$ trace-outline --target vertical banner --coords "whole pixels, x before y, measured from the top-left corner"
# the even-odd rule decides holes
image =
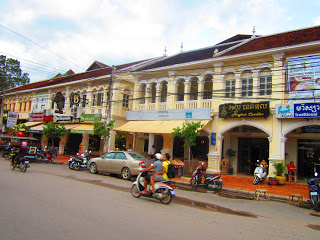
[[[216,133],[211,132],[211,145],[216,145]]]
[[[9,128],[16,125],[17,123],[17,118],[18,114],[14,112],[8,112],[7,122],[6,127],[10,127]]]

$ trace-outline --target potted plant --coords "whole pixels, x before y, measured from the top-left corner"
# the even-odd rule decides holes
[[[236,151],[230,148],[228,150],[227,148],[226,154],[229,160],[229,174],[233,175],[231,174],[233,174],[232,159],[236,154]]]
[[[278,163],[273,163],[273,165],[276,171],[276,176],[274,177],[278,180],[278,184],[280,185],[283,185],[285,183],[286,179],[285,175],[284,177],[283,175],[285,171],[285,164],[282,162],[276,162]]]

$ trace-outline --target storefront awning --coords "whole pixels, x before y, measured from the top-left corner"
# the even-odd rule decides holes
[[[20,123],[22,124],[18,124],[15,126],[23,124],[28,127],[32,127],[38,125],[39,125],[43,122],[38,122],[28,121],[30,122]],[[25,131],[25,129],[19,129],[19,131]]]
[[[29,131],[27,132],[36,133],[42,133],[43,132],[43,128],[44,124],[42,124],[35,126],[31,127]]]
[[[123,125],[119,127],[113,129],[113,130],[127,132],[152,133],[153,134],[169,134],[173,132],[173,128],[182,127],[184,122],[187,122],[184,120],[168,120],[166,121],[130,121]],[[209,121],[210,120],[204,120],[200,122],[205,126]]]
[[[70,130],[71,133],[80,133],[84,134],[82,133],[89,134],[94,134],[94,126],[91,124],[77,124],[79,125],[71,129]]]
[[[64,127],[68,130],[72,129],[80,125],[81,124],[65,124],[65,126]]]

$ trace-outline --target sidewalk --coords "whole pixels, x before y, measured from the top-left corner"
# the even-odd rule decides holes
[[[223,188],[230,190],[244,193],[252,195],[254,194],[256,189],[264,189],[269,191],[271,197],[279,198],[284,200],[288,199],[290,194],[299,194],[303,196],[304,201],[309,199],[309,195],[308,186],[306,182],[296,183],[289,183],[287,182],[283,185],[278,185],[274,186],[272,185],[268,185],[267,181],[265,181],[256,185],[253,185],[253,176],[246,176],[222,175],[222,179],[224,183]],[[67,163],[70,158],[70,155],[61,155],[56,158],[56,162]],[[182,177],[183,178],[174,178],[173,180],[179,183],[186,184],[190,185],[190,178],[186,178]]]

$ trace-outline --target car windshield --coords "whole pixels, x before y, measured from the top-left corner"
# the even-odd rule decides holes
[[[151,160],[147,158],[144,154],[138,153],[129,153],[130,156],[136,160]]]

